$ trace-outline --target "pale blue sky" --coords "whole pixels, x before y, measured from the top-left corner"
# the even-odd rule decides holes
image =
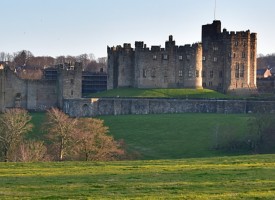
[[[148,46],[155,45],[161,45],[163,46],[169,35],[173,35],[177,45],[191,44],[201,40],[201,25],[211,23],[214,18],[214,5],[215,0],[0,0],[1,16],[0,51],[11,53],[25,49],[30,51],[36,56],[46,56],[71,55],[76,56],[85,53],[92,53],[97,57],[102,57],[107,55],[107,45],[112,46],[121,45],[124,43],[131,43],[133,47],[135,41],[144,41]],[[249,30],[258,34],[258,53],[266,54],[275,53],[275,0],[217,0],[216,19],[222,20],[222,27],[230,31],[236,31]]]

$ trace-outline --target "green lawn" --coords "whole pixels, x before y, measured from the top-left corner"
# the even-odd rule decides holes
[[[237,138],[241,138],[249,132],[248,125],[248,119],[252,116],[248,115],[232,114],[228,115],[222,114],[192,114],[173,114],[151,115],[139,115],[105,116],[100,117],[110,129],[110,134],[114,136],[117,139],[124,139],[128,147],[132,151],[136,151],[140,153],[140,159],[171,159],[197,157],[204,157],[226,155],[230,155],[233,153],[214,150],[216,145],[221,143],[225,136],[221,130],[224,126],[231,131],[230,134],[236,135]],[[246,154],[251,152],[242,152]],[[240,152],[232,152],[236,154]]]
[[[115,89],[97,93],[92,94],[85,96],[88,97],[147,97],[160,98],[158,97],[165,98],[229,98],[230,96],[223,94],[217,92],[212,90],[206,89],[148,89],[128,88],[118,88],[120,89]]]
[[[275,195],[275,159],[273,155],[255,155],[251,156],[246,156],[224,157],[170,160],[132,161],[108,162],[74,162],[30,163],[0,163],[0,198],[3,199],[189,199],[226,199],[230,200],[239,199],[274,199]]]
[[[172,114],[150,115],[132,115],[110,116],[101,116],[100,118],[105,121],[105,125],[109,127],[110,133],[112,135],[117,139],[122,139],[125,141],[128,150],[136,155],[138,154],[138,159],[173,159],[198,157],[221,156],[226,155],[249,154],[249,151],[239,152],[227,152],[214,150],[215,146],[223,141],[225,136],[221,129],[225,126],[231,131],[230,134],[237,135],[236,137],[241,138],[249,132],[247,124],[251,115],[229,114],[194,114],[188,113],[186,114]],[[45,118],[45,113],[32,113],[35,129],[27,136],[30,138],[42,138],[44,133],[40,128],[41,124]]]

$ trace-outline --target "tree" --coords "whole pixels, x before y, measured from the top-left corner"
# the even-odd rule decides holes
[[[31,117],[26,110],[15,108],[13,109],[9,109],[1,116],[0,121],[0,141],[1,147],[3,151],[4,160],[7,162],[7,161],[16,160],[16,153],[20,144],[23,140],[24,135],[30,131],[31,131],[33,126],[30,122],[31,121]]]
[[[267,152],[268,153],[274,153],[275,151],[275,118],[274,114],[269,114],[265,113],[267,114],[258,114],[249,120],[250,130],[250,138],[251,144],[256,152],[259,153]]]
[[[45,125],[47,126],[48,133],[48,137],[53,144],[57,146],[57,149],[58,153],[57,153],[59,162],[64,160],[64,156],[68,155],[70,151],[70,147],[72,146],[72,135],[76,130],[76,126],[77,120],[70,117],[58,109],[57,108],[53,108],[47,111],[47,121]]]
[[[92,160],[97,160],[95,161],[102,160],[100,161],[116,160],[122,155],[124,154],[124,150],[121,147],[119,142],[116,142],[112,136],[107,135],[109,129],[103,124],[103,120],[90,118],[80,118],[77,125],[78,131],[74,133],[74,138],[75,144],[74,149],[76,153],[79,157],[84,157],[85,161]]]
[[[28,63],[31,58],[34,57],[32,53],[31,52],[26,50],[23,50],[15,54],[14,59],[14,65],[15,67],[20,66],[25,66],[29,64],[30,63]]]
[[[36,162],[49,160],[48,156],[47,155],[47,148],[42,141],[36,141],[30,140],[24,142],[20,145],[19,154],[20,158],[18,159],[23,162]]]

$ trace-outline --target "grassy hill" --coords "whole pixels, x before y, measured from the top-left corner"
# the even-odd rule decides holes
[[[115,89],[97,93],[92,94],[85,96],[88,97],[136,97],[161,98],[159,97],[166,98],[229,98],[230,96],[216,92],[217,91],[206,89],[149,89],[127,88],[118,88],[120,89]]]
[[[220,114],[173,114],[151,115],[132,115],[110,116],[101,116],[100,118],[105,121],[105,125],[109,127],[110,133],[112,135],[117,139],[123,139],[125,142],[129,151],[139,155],[138,159],[173,159],[197,157],[202,157],[243,154],[252,153],[248,151],[240,152],[226,152],[214,149],[217,145],[221,145],[225,139],[242,139],[249,131],[247,124],[251,115],[229,114],[230,115]],[[27,137],[34,138],[42,138],[43,132],[40,128],[45,116],[45,113],[32,113],[33,121],[35,125],[35,130]]]
[[[117,139],[124,139],[130,150],[138,152],[141,156],[140,159],[171,159],[197,157],[204,157],[226,155],[230,155],[233,153],[214,150],[217,145],[221,145],[225,139],[229,139],[236,138],[237,140],[243,138],[249,132],[248,123],[248,119],[252,116],[248,115],[230,114],[231,115],[220,114],[188,114],[173,114],[151,115],[139,115],[105,116],[100,117],[110,129],[110,134],[114,136]],[[241,153],[250,153],[249,151]]]
[[[218,200],[223,199],[274,199],[275,193],[275,159],[273,155],[255,155],[251,156],[221,157],[177,160],[130,161],[110,162],[70,162],[36,163],[1,163],[0,168],[0,189],[1,199],[214,199]]]

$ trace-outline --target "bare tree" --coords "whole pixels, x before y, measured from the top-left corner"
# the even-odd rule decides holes
[[[20,66],[24,66],[28,65],[29,60],[33,57],[34,57],[32,53],[31,52],[26,50],[23,50],[17,53],[15,53],[14,60],[14,65],[15,67]]]
[[[75,132],[77,120],[70,117],[58,109],[57,108],[53,108],[47,111],[47,121],[45,125],[46,125],[48,132],[48,137],[53,143],[57,145],[58,157],[58,161],[63,161],[65,156],[69,154],[71,146],[72,146],[72,134]]]
[[[25,162],[31,162],[48,161],[49,159],[49,157],[47,155],[47,148],[42,141],[37,141],[29,140],[31,141],[26,141],[21,144],[20,147],[19,154],[20,158],[20,161]]]
[[[33,125],[30,123],[31,119],[31,117],[27,112],[26,110],[20,109],[14,108],[16,109],[9,109],[1,116],[0,121],[0,144],[3,151],[4,160],[7,162],[7,161],[16,160],[16,153],[20,144],[22,141],[25,134],[32,130]]]
[[[84,157],[85,160],[94,160],[98,161],[99,160],[103,161],[112,160],[116,160],[125,153],[121,147],[119,142],[116,142],[112,136],[107,135],[109,129],[103,124],[103,120],[96,119],[90,118],[80,118],[77,125],[78,131],[74,135],[75,144],[74,148],[79,157]]]

